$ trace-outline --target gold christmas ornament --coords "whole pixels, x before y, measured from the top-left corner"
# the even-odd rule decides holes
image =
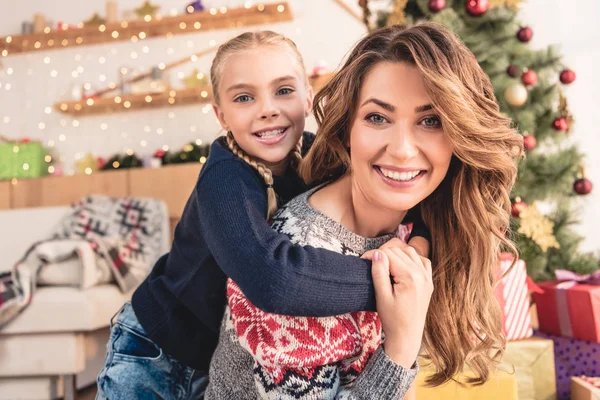
[[[550,248],[560,248],[560,246],[553,234],[554,223],[541,214],[537,206],[538,202],[535,202],[526,208],[520,211],[520,219],[521,225],[518,232],[531,239],[545,252]]]
[[[518,107],[522,106],[526,102],[528,98],[528,94],[527,90],[523,84],[519,83],[515,83],[510,85],[506,88],[504,93],[504,97],[507,102],[514,107]]]
[[[148,15],[149,16],[154,17],[157,11],[160,7],[158,6],[153,5],[148,1],[146,1],[143,5],[135,9],[135,12],[138,17],[142,19],[146,16]]]
[[[566,119],[568,128],[566,133],[570,133],[570,130],[572,126],[575,121],[572,114],[570,113],[567,100],[563,93],[561,91],[560,95],[559,104],[559,113],[561,117]]]

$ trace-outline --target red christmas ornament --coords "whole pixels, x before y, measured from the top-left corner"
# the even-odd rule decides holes
[[[442,10],[446,7],[446,0],[430,0],[428,4],[429,10],[434,13],[440,12]]]
[[[517,65],[513,64],[511,64],[507,69],[507,71],[506,71],[509,76],[514,78],[518,77],[521,72],[519,67]]]
[[[165,156],[166,152],[161,149],[157,150],[154,154],[154,157],[157,158],[163,158]]]
[[[576,75],[574,71],[569,69],[564,69],[560,74],[560,81],[564,84],[568,84],[572,83],[575,79]]]
[[[29,137],[25,137],[19,140],[20,145],[21,144],[26,144],[30,142],[30,138]]]
[[[537,84],[538,78],[537,73],[533,70],[528,70],[522,74],[522,81],[524,85],[529,86],[533,86]]]
[[[536,147],[537,143],[536,137],[532,135],[526,135],[523,137],[523,141],[524,147],[526,150],[532,150]]]
[[[512,202],[511,211],[511,213],[513,217],[518,218],[523,210],[527,208],[527,204],[524,202],[518,197]]]
[[[473,16],[480,16],[486,12],[489,8],[489,1],[487,0],[467,0],[466,5],[466,9],[469,14]]]
[[[533,30],[529,27],[523,27],[518,31],[517,36],[518,40],[524,43],[529,42],[531,39],[533,35]]]
[[[568,123],[566,119],[562,117],[561,117],[554,119],[553,125],[554,129],[558,130],[559,131],[567,131],[568,129]]]
[[[97,168],[98,170],[102,170],[102,169],[106,164],[106,159],[102,157],[98,156],[100,157],[97,157]]]
[[[586,195],[590,193],[591,192],[593,187],[592,182],[588,179],[584,177],[585,178],[577,179],[575,182],[573,188],[576,193],[580,195]]]

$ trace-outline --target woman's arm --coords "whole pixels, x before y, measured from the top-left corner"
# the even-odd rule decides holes
[[[217,263],[227,276],[233,279],[251,302],[264,311],[283,315],[314,316],[329,316],[362,310],[375,311],[374,290],[370,270],[371,262],[352,256],[345,256],[332,251],[293,244],[286,235],[275,232],[265,220],[266,201],[264,185],[249,166],[238,160],[225,160],[212,165],[202,174],[192,195],[195,200],[189,207],[188,213],[195,213],[200,231]]]

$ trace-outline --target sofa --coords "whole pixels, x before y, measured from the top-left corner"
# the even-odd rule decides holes
[[[48,286],[38,288],[29,306],[13,320],[0,330],[0,400],[9,400],[25,399],[30,400],[64,398],[68,400],[74,399],[76,389],[94,384],[97,375],[103,365],[109,333],[110,319],[130,297],[132,293],[123,293],[116,284],[102,284],[85,290],[67,286]],[[0,211],[0,271],[10,270],[32,243],[47,236],[61,219],[69,211],[69,207],[43,207]],[[170,250],[169,234],[163,235],[161,255]],[[166,233],[170,231],[166,204],[161,204],[165,208],[163,225]]]

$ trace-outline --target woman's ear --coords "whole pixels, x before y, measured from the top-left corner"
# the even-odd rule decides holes
[[[311,85],[308,85],[307,88],[306,106],[305,111],[305,117],[307,117],[311,114],[312,110],[313,102],[313,95],[314,97],[313,89]]]

